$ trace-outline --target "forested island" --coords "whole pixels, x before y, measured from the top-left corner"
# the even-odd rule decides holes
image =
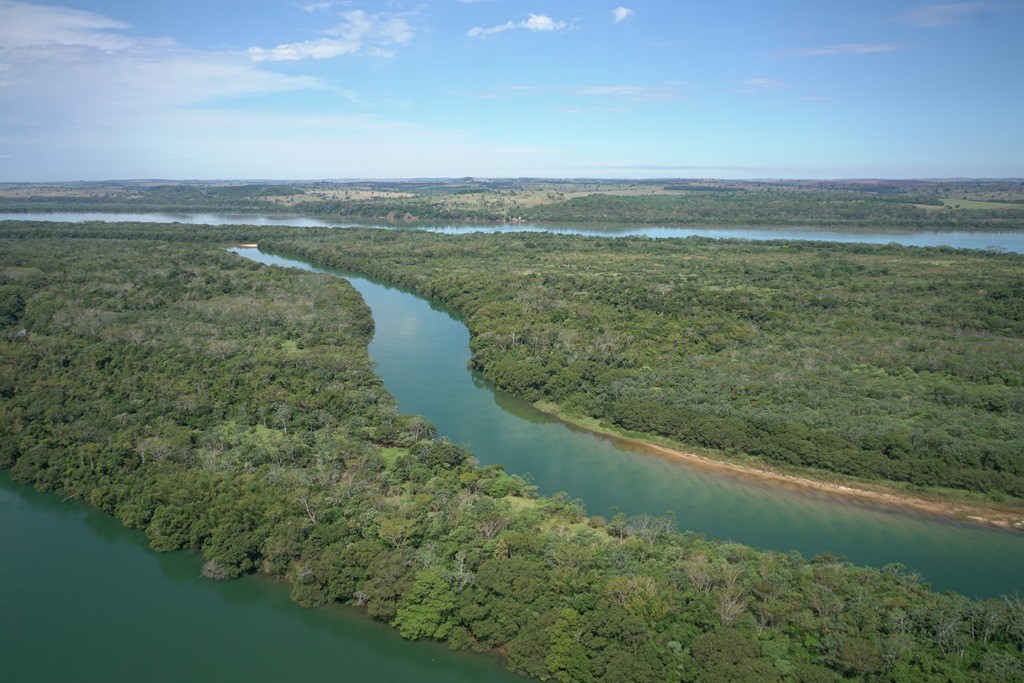
[[[808,559],[680,533],[671,517],[595,518],[568,496],[538,497],[533,486],[497,466],[478,467],[470,452],[439,437],[427,420],[399,413],[366,356],[374,320],[356,292],[341,280],[250,264],[222,248],[258,236],[261,245],[386,278],[448,302],[463,313],[473,334],[474,362],[493,382],[533,401],[550,402],[566,413],[735,455],[924,487],[949,487],[1014,506],[1020,499],[1022,256],[933,249],[693,240],[597,240],[545,235],[444,236],[383,231],[0,223],[0,350],[0,464],[21,482],[83,500],[146,532],[155,551],[188,548],[203,552],[211,579],[258,571],[291,582],[294,600],[307,607],[337,601],[354,604],[411,638],[442,638],[455,648],[501,653],[515,672],[554,680],[1010,680],[1024,678],[1024,608],[1016,597],[982,602],[932,591],[897,566],[865,570],[828,554]]]
[[[1017,180],[839,180],[835,181],[603,180],[502,179],[466,178],[441,180],[267,182],[132,181],[35,184],[29,183],[0,183],[0,212],[61,211],[130,212],[231,212],[388,222],[406,225],[444,222],[513,223],[523,222],[692,226],[799,226],[882,227],[904,229],[997,231],[1020,230],[1024,222],[1024,182]]]

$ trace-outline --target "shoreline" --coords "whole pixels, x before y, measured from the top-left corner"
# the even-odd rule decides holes
[[[723,470],[750,477],[846,496],[853,496],[884,504],[889,507],[908,508],[921,512],[950,517],[962,521],[1024,532],[1024,512],[1017,513],[965,503],[950,501],[932,500],[912,495],[904,495],[882,484],[878,484],[878,489],[843,484],[740,465],[674,449],[656,444],[621,437],[644,449],[677,460],[687,461],[711,469]]]
[[[501,219],[468,217],[456,218],[399,217],[266,211],[256,207],[246,211],[233,210],[172,207],[129,207],[119,206],[42,208],[34,207],[0,207],[0,214],[13,215],[58,214],[104,214],[132,216],[158,214],[171,216],[208,215],[227,217],[299,219],[351,224],[346,228],[391,229],[398,227],[426,230],[442,227],[539,226],[552,226],[560,229],[586,226],[609,231],[622,228],[653,229],[746,230],[795,230],[828,231],[871,234],[882,231],[895,234],[946,233],[1018,234],[1024,231],[1020,226],[997,227],[950,225],[910,225],[870,221],[861,223],[817,222],[810,220],[783,220],[761,223],[747,223],[731,221],[715,222],[698,222],[663,220],[605,220],[598,216],[587,219]],[[199,223],[193,225],[243,225],[262,228],[285,227],[304,227],[281,224],[252,224],[244,223]],[[33,221],[52,222],[48,219],[2,218],[8,221]],[[151,222],[147,221],[109,221],[105,219],[89,219],[96,222]],[[153,224],[168,225],[167,221],[154,221]],[[788,240],[793,238],[781,237],[774,239]],[[315,227],[342,227],[327,225]]]
[[[552,404],[538,403],[535,408],[572,428],[596,434],[646,453],[673,460],[681,461],[706,469],[759,480],[774,484],[813,490],[839,496],[856,497],[880,506],[946,517],[962,522],[1024,532],[1024,510],[993,507],[975,503],[944,499],[938,494],[934,500],[918,494],[902,492],[883,483],[856,482],[842,483],[774,470],[767,464],[757,467],[717,458],[623,434],[602,426],[591,425],[568,417]]]

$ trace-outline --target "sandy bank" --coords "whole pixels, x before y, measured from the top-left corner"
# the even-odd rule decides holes
[[[969,522],[1024,531],[1024,510],[1007,507],[990,506],[943,498],[938,492],[933,497],[901,491],[879,483],[858,482],[854,483],[839,483],[781,472],[765,467],[756,467],[702,455],[619,434],[604,428],[600,428],[568,418],[550,404],[536,404],[538,409],[575,428],[598,434],[634,449],[671,459],[683,461],[705,470],[725,472],[738,476],[753,478],[775,484],[815,490],[842,496],[851,496],[875,503],[882,507],[893,507],[949,517]]]

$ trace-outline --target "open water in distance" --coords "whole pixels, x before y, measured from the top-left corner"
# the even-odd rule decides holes
[[[512,396],[498,390],[466,367],[470,358],[468,330],[454,311],[399,288],[355,274],[320,267],[251,249],[237,248],[232,251],[261,263],[299,268],[346,278],[371,306],[377,332],[368,349],[389,392],[394,395],[402,412],[424,415],[436,424],[441,434],[468,445],[483,464],[502,463],[510,473],[531,474],[543,495],[563,491],[583,500],[590,514],[611,515],[615,509],[632,514],[675,512],[680,528],[781,552],[796,550],[809,557],[826,550],[849,558],[854,564],[877,566],[898,562],[919,573],[937,590],[955,590],[969,596],[984,597],[1024,592],[1024,533],[984,527],[803,487],[788,486],[652,455],[590,432],[573,429]]]
[[[302,609],[290,601],[288,587],[254,575],[223,583],[200,578],[201,557],[189,552],[153,553],[143,532],[125,529],[116,519],[76,501],[69,501],[11,482],[8,471],[0,470],[0,644],[0,681],[91,681],[106,683],[148,681],[216,681],[221,682],[304,681],[468,683],[524,681],[506,671],[499,660],[468,653],[454,653],[438,643],[404,641],[392,627],[371,620],[352,608]]]
[[[102,221],[112,222],[177,223],[192,225],[236,225],[311,227],[368,227],[399,230],[415,229],[448,234],[511,232],[542,232],[607,237],[644,236],[655,238],[673,238],[693,236],[763,240],[783,239],[887,244],[892,242],[909,246],[949,246],[959,248],[982,249],[995,248],[1024,254],[1024,232],[923,231],[863,228],[829,229],[806,227],[728,227],[722,228],[686,227],[640,227],[521,224],[449,225],[415,224],[370,224],[292,216],[235,214],[107,213],[75,213],[0,213],[0,220],[19,220],[69,222]]]

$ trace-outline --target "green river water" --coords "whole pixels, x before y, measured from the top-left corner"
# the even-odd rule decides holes
[[[159,554],[150,551],[144,533],[124,528],[117,520],[87,506],[11,482],[8,471],[0,470],[0,645],[0,682],[60,681],[132,682],[143,681],[321,681],[446,683],[450,681],[523,681],[506,671],[499,660],[467,653],[453,653],[441,644],[404,641],[392,627],[372,621],[353,608],[302,609],[290,601],[288,587],[254,575],[223,583],[200,578],[201,557],[188,551]]]

